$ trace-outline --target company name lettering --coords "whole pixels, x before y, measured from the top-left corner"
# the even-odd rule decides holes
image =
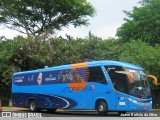
[[[87,86],[84,88],[81,86],[77,86],[79,87],[71,87],[73,88],[68,87],[62,88],[62,92],[69,92],[82,91],[89,91],[93,90],[91,86]]]
[[[53,78],[45,78],[45,81],[55,81],[56,79],[56,77],[51,77]]]

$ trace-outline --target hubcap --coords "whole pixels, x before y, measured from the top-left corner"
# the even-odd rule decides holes
[[[99,107],[99,111],[103,111],[104,109],[103,110],[103,105],[100,105]]]
[[[33,111],[35,108],[35,104],[33,103],[30,104],[30,109]]]

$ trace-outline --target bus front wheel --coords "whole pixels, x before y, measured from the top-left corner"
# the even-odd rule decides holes
[[[107,105],[105,101],[101,101],[98,103],[97,110],[99,113],[99,115],[103,115],[101,116],[106,115],[108,109]]]
[[[30,111],[34,112],[35,111],[37,110],[36,106],[36,102],[34,100],[30,100],[32,101],[29,101],[29,107]]]

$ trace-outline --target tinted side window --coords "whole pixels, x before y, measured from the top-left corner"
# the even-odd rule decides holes
[[[72,69],[64,70],[60,71],[58,77],[59,83],[76,83],[87,82],[88,78],[87,80],[88,77],[87,75],[88,71],[88,68],[80,68],[76,69]]]
[[[89,67],[89,78],[88,82],[97,82],[105,84],[107,83],[103,72],[101,68],[102,67]]]

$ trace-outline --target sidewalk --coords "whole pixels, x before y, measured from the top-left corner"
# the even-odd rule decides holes
[[[152,111],[160,111],[160,109],[152,109]]]
[[[23,108],[13,107],[2,107],[2,111],[8,111],[12,110],[10,111],[15,110],[29,110],[27,108]]]

